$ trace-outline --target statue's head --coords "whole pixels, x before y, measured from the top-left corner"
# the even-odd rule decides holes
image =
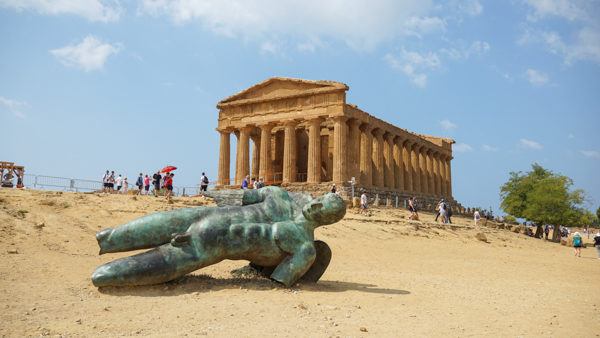
[[[329,193],[312,200],[305,205],[302,210],[303,215],[307,220],[316,222],[319,226],[331,224],[339,221],[344,217],[346,210],[346,205],[342,198],[338,195],[333,193]]]

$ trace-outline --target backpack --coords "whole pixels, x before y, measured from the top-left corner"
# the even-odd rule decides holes
[[[208,178],[206,177],[208,176],[203,176],[202,183],[204,184],[208,184],[209,182]]]
[[[578,236],[573,238],[573,245],[576,246],[581,246],[581,237]]]

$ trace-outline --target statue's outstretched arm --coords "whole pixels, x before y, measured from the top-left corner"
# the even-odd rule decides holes
[[[258,189],[253,189],[221,190],[215,190],[204,193],[205,196],[212,198],[219,207],[228,206],[240,206],[254,204],[263,202],[266,196],[270,193],[272,188],[268,187]]]
[[[307,242],[299,247],[279,264],[271,275],[271,278],[289,287],[292,285],[309,270],[316,258],[316,251],[313,242]]]

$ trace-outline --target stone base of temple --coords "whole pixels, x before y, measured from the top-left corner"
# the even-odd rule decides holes
[[[364,189],[367,195],[370,206],[407,208],[409,197],[415,197],[417,201],[417,206],[419,210],[434,211],[435,207],[443,197],[452,207],[454,214],[466,214],[467,210],[462,205],[452,198],[420,194],[375,187],[363,187],[359,185],[354,185],[354,196],[351,183],[336,183],[336,191],[350,206],[354,203],[358,207],[358,199],[361,195],[361,190]],[[314,183],[286,183],[279,185],[289,191],[306,193],[316,197],[331,191],[334,182]],[[239,186],[231,186],[221,187],[217,186],[216,189],[239,189]],[[353,195],[355,200],[353,203]]]

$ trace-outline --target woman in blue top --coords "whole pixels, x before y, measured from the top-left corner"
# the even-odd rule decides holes
[[[575,233],[573,236],[573,246],[575,249],[575,256],[580,257],[581,257],[581,248],[583,244],[582,242],[582,238],[579,232],[575,232]]]

